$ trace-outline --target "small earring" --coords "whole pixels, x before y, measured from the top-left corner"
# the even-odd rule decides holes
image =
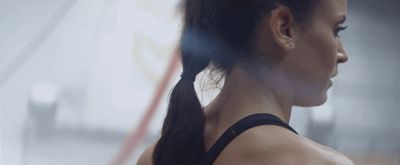
[[[288,43],[288,47],[292,49],[293,47],[294,49],[294,43],[290,42]]]

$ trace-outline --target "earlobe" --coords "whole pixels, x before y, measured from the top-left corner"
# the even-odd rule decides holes
[[[270,25],[272,32],[273,37],[276,42],[282,49],[286,50],[290,50],[295,48],[295,44],[294,41],[296,34],[295,36],[295,31],[296,23],[293,17],[289,8],[281,6],[271,11],[270,24]]]

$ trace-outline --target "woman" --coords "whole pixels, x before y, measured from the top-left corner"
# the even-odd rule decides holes
[[[337,65],[347,61],[347,56],[342,46],[338,33],[346,28],[343,25],[347,12],[347,0],[189,0],[184,1],[184,21],[181,45],[183,72],[171,95],[168,111],[159,141],[147,149],[138,160],[138,165],[192,165],[199,164],[230,165],[292,165],[353,164],[348,158],[333,150],[300,136],[288,125],[292,106],[301,106],[305,107],[322,105],[327,99],[327,90],[332,84],[330,78],[337,74]],[[207,106],[202,108],[195,92],[193,82],[197,74],[209,66],[216,68],[225,74],[224,86],[218,96]]]

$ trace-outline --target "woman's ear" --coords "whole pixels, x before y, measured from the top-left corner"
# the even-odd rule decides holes
[[[275,42],[284,50],[291,50],[295,48],[295,39],[297,36],[297,25],[295,20],[289,8],[283,6],[279,6],[279,7],[271,11],[270,18],[270,26],[272,34],[272,36]]]

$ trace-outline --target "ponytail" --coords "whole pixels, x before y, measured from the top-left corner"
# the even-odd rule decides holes
[[[202,51],[201,44],[198,44],[198,37],[190,30],[186,27],[182,35],[180,47],[183,67],[183,72],[180,79],[173,89],[170,97],[167,115],[165,117],[161,133],[161,137],[157,143],[153,153],[153,163],[156,165],[195,165],[199,163],[205,155],[204,136],[205,118],[201,104],[196,94],[194,84],[195,78],[197,74],[207,67],[210,61],[206,54],[200,55]]]

